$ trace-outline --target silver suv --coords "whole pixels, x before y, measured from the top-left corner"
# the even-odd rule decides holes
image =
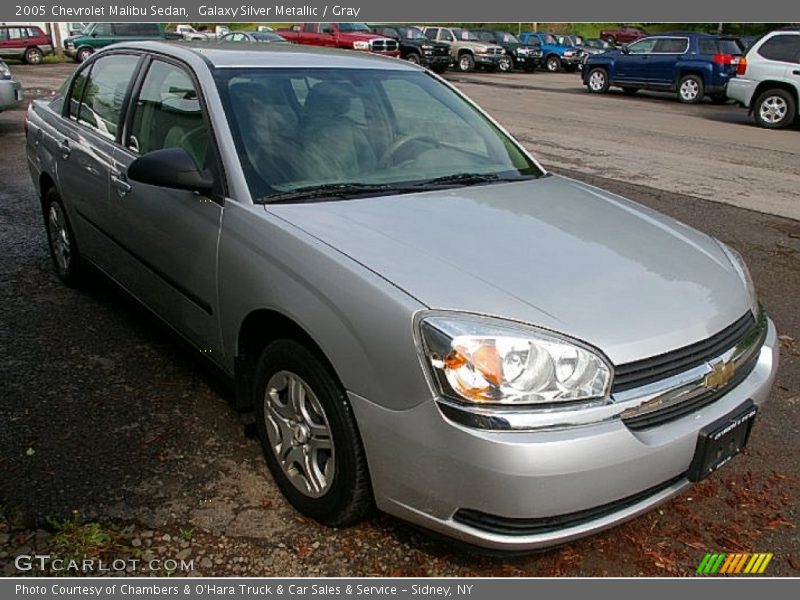
[[[768,34],[756,42],[748,52],[745,58],[740,61],[736,77],[731,79],[727,87],[727,95],[749,109],[758,125],[762,127],[775,129],[789,127],[798,117],[798,107],[800,95],[800,30],[778,30]]]

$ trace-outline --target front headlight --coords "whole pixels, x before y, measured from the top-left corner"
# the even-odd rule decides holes
[[[4,64],[0,62],[0,79],[11,79],[11,72],[9,68]]]
[[[749,269],[740,253],[731,247],[717,239],[717,242],[727,256],[746,286],[749,297],[749,303],[754,315],[758,315],[759,311],[758,301],[754,283]]]
[[[369,50],[370,46],[369,42],[365,41],[354,41],[353,44],[353,49],[358,50]]]
[[[564,57],[568,57],[566,58],[572,57],[575,53],[572,51],[568,51],[564,52]]]
[[[544,330],[487,317],[463,314],[427,316],[419,322],[423,352],[442,394],[470,403],[526,405],[588,400],[607,396],[612,379],[612,369],[599,354],[581,343]]]

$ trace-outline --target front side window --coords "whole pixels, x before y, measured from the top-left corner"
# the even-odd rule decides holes
[[[206,168],[209,154],[210,137],[208,127],[203,117],[200,100],[193,80],[185,70],[175,65],[156,60],[150,66],[137,99],[131,127],[126,144],[129,149],[140,154],[166,148],[181,148],[187,151],[199,168]]]
[[[79,87],[83,88],[77,114],[77,121],[96,130],[98,134],[109,139],[115,139],[121,116],[124,100],[140,59],[137,55],[120,54],[107,56],[97,59],[92,65],[87,79],[81,79],[82,74],[77,77],[73,89],[73,102],[77,97],[76,92]]]
[[[783,62],[800,63],[800,35],[776,35],[762,44],[758,50],[758,54],[765,58]]]
[[[627,47],[630,54],[643,54],[652,53],[658,38],[648,38],[632,43]]]
[[[407,185],[424,186],[434,180],[467,174],[494,179],[515,179],[539,176],[542,172],[521,149],[478,111],[449,88],[425,73],[389,70],[232,68],[218,69],[215,75],[242,167],[253,197],[264,202],[303,189],[346,183],[390,188]]]
[[[94,36],[112,36],[113,34],[112,24],[108,23],[97,23],[91,33]]]

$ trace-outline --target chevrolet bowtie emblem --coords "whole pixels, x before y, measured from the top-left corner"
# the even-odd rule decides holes
[[[713,370],[705,376],[704,386],[712,390],[717,390],[725,386],[730,381],[734,374],[736,368],[733,362],[727,362],[721,361],[711,366]]]

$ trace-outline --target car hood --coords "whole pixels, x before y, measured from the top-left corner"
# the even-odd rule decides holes
[[[430,308],[482,313],[529,323],[574,337],[601,349],[615,365],[662,353],[706,338],[739,319],[750,306],[746,286],[717,241],[670,218],[625,199],[562,177],[549,176],[535,180],[469,187],[425,193],[339,201],[265,206],[267,211],[301,229],[365,266]]]

